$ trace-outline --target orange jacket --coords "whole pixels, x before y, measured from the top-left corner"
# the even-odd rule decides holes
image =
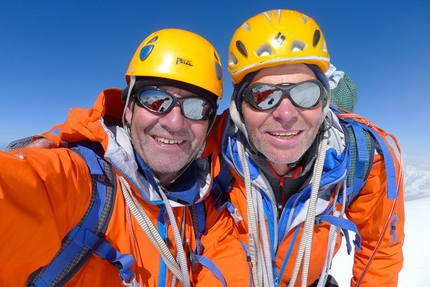
[[[36,270],[50,262],[60,247],[62,239],[81,219],[89,204],[91,193],[91,178],[86,164],[80,156],[69,149],[60,148],[56,149],[21,149],[8,153],[0,151],[0,222],[0,286],[24,286],[31,274]],[[177,251],[171,224],[160,222],[162,206],[159,201],[151,201],[143,197],[138,189],[128,178],[133,178],[133,167],[134,157],[123,158],[124,149],[120,149],[116,141],[108,135],[101,119],[118,123],[122,112],[121,89],[108,89],[101,93],[92,109],[72,109],[66,122],[58,133],[62,140],[73,142],[88,139],[99,142],[104,146],[106,157],[113,146],[119,149],[114,153],[110,153],[111,159],[116,164],[114,168],[117,175],[117,190],[113,212],[106,232],[105,237],[119,252],[132,254],[135,260],[132,270],[141,286],[171,286],[173,274],[168,270],[163,276],[165,270],[159,253],[139,225],[125,203],[118,177],[122,176],[126,178],[138,200],[147,213],[156,228],[163,228],[171,242],[170,250],[175,258]],[[206,214],[206,230],[201,239],[203,247],[202,255],[212,260],[221,271],[229,286],[249,286],[248,264],[232,220],[228,213],[223,209],[219,213],[215,208],[212,196],[208,195],[211,183],[207,183],[201,191],[201,200],[205,200]],[[123,286],[116,267],[93,254],[87,262],[65,286]],[[182,229],[184,246],[186,257],[190,257],[189,249],[193,250],[197,247],[190,208],[176,203],[173,209],[178,227]],[[192,270],[189,262],[192,286],[222,286],[211,271],[199,265],[196,270]],[[117,166],[128,165],[132,170],[125,177]],[[54,135],[44,134],[59,143],[59,139]],[[105,100],[119,105],[110,105],[105,109]]]
[[[361,251],[354,254],[353,277],[351,281],[351,286],[357,286],[357,280],[361,281],[360,286],[397,286],[398,274],[402,268],[403,260],[402,247],[404,239],[404,214],[403,185],[399,188],[397,200],[388,200],[387,195],[387,184],[384,160],[381,155],[375,154],[373,164],[364,186],[358,195],[345,212],[346,217],[355,224],[362,238]],[[237,159],[234,141],[238,131],[226,110],[217,120],[207,141],[206,149],[202,156],[222,154],[229,164],[229,168],[235,179],[229,194],[229,198],[243,219],[237,224],[242,240],[248,244],[248,217],[245,185],[241,174],[233,167]],[[270,250],[274,253],[272,260],[276,265],[276,272],[275,276],[279,276],[279,286],[285,286],[290,280],[303,230],[303,220],[298,220],[300,216],[296,216],[296,223],[282,235],[280,230],[286,226],[278,226],[278,245]],[[330,223],[324,222],[319,225],[315,225],[312,244],[312,248],[308,278],[308,285],[312,284],[322,272],[326,255]],[[275,221],[279,224],[280,219],[271,216],[270,210],[276,209],[275,200],[269,201],[271,187],[259,181],[259,177],[264,176],[259,169],[251,169],[254,185],[259,185],[261,194],[265,194],[265,210],[266,224],[270,238],[274,241],[273,224],[269,227],[271,221]],[[335,247],[335,253],[339,248],[342,240],[338,231]],[[396,177],[401,177],[399,163],[395,162]],[[216,168],[215,175],[220,171],[220,163],[218,159],[214,164]],[[282,263],[286,263],[285,271],[279,275]],[[296,281],[296,286],[300,286],[301,280],[300,275]],[[333,203],[333,194],[325,204]],[[380,245],[374,253],[376,244]],[[296,191],[298,193],[302,192],[303,188]],[[242,164],[236,165],[241,169]],[[230,155],[225,155],[227,150]],[[324,187],[319,187],[321,192]],[[390,152],[394,155],[392,148]]]

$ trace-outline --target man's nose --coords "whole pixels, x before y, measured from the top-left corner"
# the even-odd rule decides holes
[[[172,108],[167,114],[163,114],[163,116],[159,119],[159,123],[164,127],[172,131],[178,131],[184,128],[186,118],[183,116],[181,108],[180,103],[175,103],[175,104]]]
[[[288,97],[286,97],[281,100],[280,104],[276,107],[272,113],[273,117],[277,118],[284,122],[288,122],[292,119],[297,118],[298,114],[298,112],[297,108]]]

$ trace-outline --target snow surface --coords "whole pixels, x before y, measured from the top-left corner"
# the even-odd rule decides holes
[[[405,201],[405,211],[406,215],[405,230],[405,240],[403,248],[404,258],[404,264],[399,276],[399,287],[430,287],[430,228],[428,219],[430,216],[430,190],[420,190],[418,198]],[[332,267],[330,272],[335,278],[341,287],[350,286],[350,279],[352,276],[352,271],[353,256],[352,251],[350,256],[347,254],[345,245],[344,243],[336,256],[335,256]],[[423,193],[429,195],[426,197],[422,197]]]

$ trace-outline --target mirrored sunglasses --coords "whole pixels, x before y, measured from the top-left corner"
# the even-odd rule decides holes
[[[316,80],[309,80],[298,83],[284,83],[275,85],[266,83],[254,83],[244,90],[243,96],[247,103],[256,109],[262,111],[272,109],[278,106],[283,98],[288,97],[296,107],[307,109],[311,109],[317,106],[319,102],[326,99],[327,93],[322,84]]]
[[[211,117],[216,111],[216,107],[213,107],[210,102],[203,98],[195,96],[183,98],[177,98],[168,92],[153,86],[147,86],[138,90],[134,96],[139,104],[143,107],[152,112],[163,114],[169,112],[173,108],[176,103],[179,103],[183,116],[188,119],[195,120],[205,120]]]

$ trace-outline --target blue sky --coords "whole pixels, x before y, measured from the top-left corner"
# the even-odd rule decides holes
[[[225,94],[220,109],[226,109],[232,88],[226,70],[228,45],[235,30],[248,18],[265,10],[281,8],[294,9],[309,15],[317,21],[325,34],[332,62],[338,69],[343,70],[355,81],[358,89],[358,103],[356,111],[385,130],[398,136],[402,146],[404,155],[430,157],[430,0],[390,1],[236,1],[228,0],[172,1],[3,1],[0,5],[0,89],[2,102],[0,106],[0,149],[12,140],[47,130],[54,124],[64,122],[70,107],[91,107],[101,89],[112,87],[125,88],[124,74],[133,54],[142,40],[153,31],[165,28],[182,28],[198,33],[212,42],[220,54],[224,64],[225,82]]]

